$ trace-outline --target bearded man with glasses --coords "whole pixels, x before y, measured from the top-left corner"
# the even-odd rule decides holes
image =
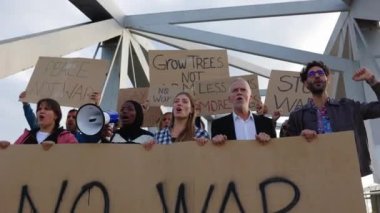
[[[380,82],[375,77],[372,71],[367,68],[361,68],[355,72],[352,78],[355,81],[366,81],[376,94],[378,100],[370,103],[363,103],[346,98],[338,100],[328,97],[326,90],[327,85],[330,79],[330,70],[322,61],[314,61],[307,64],[300,74],[301,80],[307,89],[311,92],[312,96],[304,106],[297,109],[292,112],[289,117],[288,128],[288,136],[296,136],[301,135],[309,142],[316,138],[318,134],[323,134],[342,131],[353,130],[354,132],[357,150],[359,158],[361,176],[372,174],[370,167],[370,157],[368,149],[368,140],[363,120],[376,118],[380,117]]]

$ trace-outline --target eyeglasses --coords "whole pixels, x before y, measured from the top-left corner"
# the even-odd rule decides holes
[[[318,70],[314,71],[312,70],[308,72],[308,77],[315,77],[317,73],[319,76],[324,76],[325,74],[326,73],[322,70]]]

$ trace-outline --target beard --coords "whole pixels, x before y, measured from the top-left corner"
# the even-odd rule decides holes
[[[317,83],[310,83],[307,85],[307,89],[314,95],[318,96],[322,95],[325,91],[326,87],[326,82],[321,82]]]
[[[66,124],[66,130],[67,130],[73,133],[74,132],[76,132],[77,126],[74,124]]]

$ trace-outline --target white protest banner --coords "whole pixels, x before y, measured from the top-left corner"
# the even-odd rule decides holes
[[[219,212],[290,212],[297,213],[346,212],[365,213],[365,208],[356,149],[352,131],[332,134],[319,135],[315,142],[309,144],[303,137],[293,137],[274,139],[264,147],[255,141],[249,142],[227,142],[223,147],[216,147],[211,144],[200,146],[193,142],[188,142],[169,145],[156,145],[148,152],[140,145],[101,144],[55,145],[48,151],[44,151],[40,145],[12,145],[6,149],[0,149],[0,204],[2,212]]]
[[[42,98],[51,98],[56,100],[63,106],[79,107],[86,103],[92,102],[90,96],[93,92],[97,92],[101,93],[102,91],[110,63],[105,60],[100,60],[80,58],[66,58],[44,57],[40,57],[38,61],[32,76],[26,89],[27,93],[26,98],[22,100],[35,103]]]

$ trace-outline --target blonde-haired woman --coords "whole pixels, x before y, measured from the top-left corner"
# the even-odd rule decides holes
[[[170,126],[171,121],[172,117],[172,112],[167,112],[165,113],[164,113],[161,117],[159,121],[158,128],[158,130],[161,130]]]

